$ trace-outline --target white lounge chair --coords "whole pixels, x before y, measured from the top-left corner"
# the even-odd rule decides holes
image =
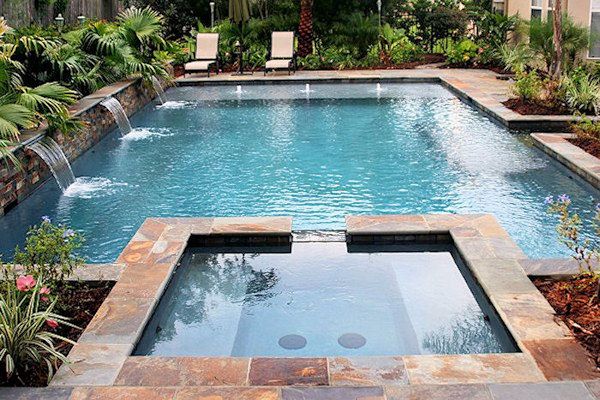
[[[219,33],[198,33],[197,38],[195,60],[185,64],[185,72],[207,72],[209,78],[210,76],[210,68],[212,65],[216,65],[216,72],[218,75],[219,69],[219,58],[218,54],[219,38]]]
[[[269,70],[273,71],[278,70],[287,70],[289,75],[293,70],[295,73],[296,67],[296,57],[294,49],[294,32],[272,32],[272,45],[268,61],[265,66],[265,76]]]

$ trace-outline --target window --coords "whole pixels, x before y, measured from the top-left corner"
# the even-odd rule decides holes
[[[492,7],[493,12],[499,14],[504,15],[505,13],[505,1],[503,0],[493,0]]]
[[[541,19],[542,17],[542,0],[531,0],[531,19]]]
[[[589,52],[589,57],[594,58],[600,58],[600,0],[591,0],[591,10],[590,31],[593,39]]]

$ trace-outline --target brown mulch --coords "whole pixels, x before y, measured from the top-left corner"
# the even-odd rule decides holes
[[[568,109],[565,108],[558,105],[549,105],[537,103],[527,102],[519,98],[513,98],[503,102],[506,107],[522,115],[571,115]]]
[[[598,286],[598,280],[591,277],[574,277],[565,281],[559,281],[547,279],[536,279],[532,281],[556,311],[556,315],[564,321],[580,344],[585,348],[598,367],[600,367],[600,303],[598,299],[592,300]]]
[[[64,303],[60,304],[55,313],[66,316],[70,318],[70,322],[79,327],[79,329],[64,326],[60,326],[56,329],[55,333],[68,338],[74,341],[77,341],[107,296],[114,285],[114,282],[101,282],[97,283],[75,282],[70,282],[69,286],[65,286],[57,290],[59,299],[63,299]],[[24,373],[19,374],[24,383],[13,380],[7,383],[3,369],[0,372],[0,386],[17,386],[42,387],[47,385],[48,376],[47,369],[43,366],[36,366]],[[73,346],[67,343],[55,343],[62,354],[67,355]]]
[[[600,159],[600,143],[597,141],[588,139],[578,138],[568,139],[568,141],[575,145],[579,147],[588,153]]]

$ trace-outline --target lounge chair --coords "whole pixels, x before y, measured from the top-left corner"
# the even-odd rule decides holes
[[[294,49],[294,32],[272,32],[272,45],[268,61],[265,66],[265,76],[269,70],[273,71],[278,70],[287,70],[289,75],[293,70],[295,73],[296,67],[296,55]]]
[[[210,76],[210,68],[212,65],[216,65],[216,72],[218,75],[219,69],[219,59],[218,55],[219,35],[218,33],[199,33],[197,36],[196,50],[195,57],[195,61],[189,62],[185,64],[185,73],[190,72],[207,72],[209,78]]]

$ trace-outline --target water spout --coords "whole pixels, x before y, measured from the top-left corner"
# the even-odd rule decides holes
[[[152,76],[151,79],[152,84],[155,91],[157,95],[157,97],[161,105],[164,105],[165,101],[164,96],[164,91],[161,85],[159,80],[154,76]]]
[[[382,87],[380,83],[377,83],[376,90],[378,92],[379,92],[383,91]]]
[[[42,139],[27,146],[27,147],[33,151],[48,165],[60,189],[64,193],[69,186],[75,182],[75,177],[67,157],[57,143],[51,138],[45,135]]]
[[[127,116],[123,108],[118,100],[112,97],[108,97],[100,103],[100,104],[106,108],[112,113],[117,124],[123,136],[131,132],[132,128]]]
[[[311,89],[310,90],[310,85],[308,82],[305,86],[305,89],[306,93],[310,93]]]

